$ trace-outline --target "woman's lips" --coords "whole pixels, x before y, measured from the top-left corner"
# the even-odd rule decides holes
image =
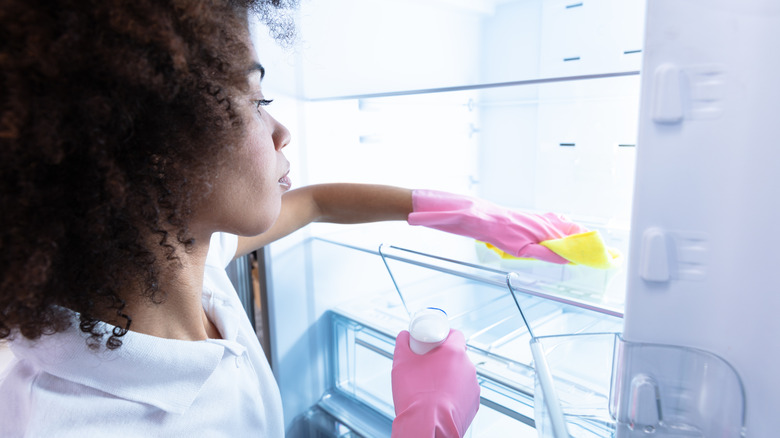
[[[287,174],[286,174],[278,180],[279,184],[283,189],[287,190],[291,188],[291,180]]]

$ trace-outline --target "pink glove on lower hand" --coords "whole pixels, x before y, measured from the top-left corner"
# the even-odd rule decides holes
[[[493,244],[505,252],[517,257],[527,257],[554,263],[565,264],[569,261],[540,244],[540,242],[586,232],[585,228],[554,213],[539,214],[523,213],[507,209],[483,200],[444,192],[428,190],[414,190],[412,194],[413,212],[408,215],[408,224],[413,225],[420,225],[451,233],[465,236]]]
[[[457,330],[451,330],[445,342],[424,355],[417,355],[409,349],[409,331],[401,331],[396,340],[392,372],[392,390],[396,416],[392,428],[392,438],[401,438],[463,437],[478,410],[480,388],[477,381],[475,367],[466,354],[466,346],[463,334]]]

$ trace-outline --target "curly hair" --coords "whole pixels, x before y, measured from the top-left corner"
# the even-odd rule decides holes
[[[119,291],[140,286],[152,302],[166,299],[157,282],[162,264],[177,260],[177,250],[188,250],[194,243],[187,226],[194,204],[209,186],[210,171],[244,135],[243,123],[235,109],[235,95],[248,87],[247,70],[251,63],[251,49],[246,43],[248,12],[257,12],[272,28],[272,33],[281,40],[291,35],[289,21],[280,20],[276,9],[294,6],[284,0],[249,1],[207,0],[3,0],[0,4],[0,250],[0,340],[18,333],[32,340],[67,328],[73,311],[78,312],[80,329],[90,335],[90,345],[99,346],[107,334],[106,347],[117,349],[132,320]],[[98,317],[110,312],[127,323],[103,334]],[[150,233],[164,250],[163,261],[148,243]]]

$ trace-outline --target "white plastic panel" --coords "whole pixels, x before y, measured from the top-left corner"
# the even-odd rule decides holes
[[[649,2],[644,71],[664,73],[643,75],[642,99],[627,300],[624,332],[626,340],[692,347],[716,354],[732,365],[744,384],[747,410],[746,436],[776,436],[776,407],[780,405],[780,384],[776,374],[780,366],[780,344],[769,339],[780,331],[780,320],[776,315],[780,302],[776,287],[779,236],[771,232],[780,213],[777,201],[779,150],[776,146],[776,110],[780,95],[775,73],[780,69],[780,53],[773,47],[780,38],[780,4],[772,1],[693,1],[657,0]],[[654,96],[681,99],[682,115],[677,105],[657,105]],[[650,229],[667,237],[647,237]],[[737,393],[718,396],[736,399]],[[678,76],[664,66],[674,66]]]

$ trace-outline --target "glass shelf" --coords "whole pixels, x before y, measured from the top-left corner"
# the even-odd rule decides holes
[[[334,308],[329,314],[333,332],[331,363],[335,390],[347,397],[372,407],[387,418],[393,418],[392,394],[390,388],[390,372],[395,335],[401,330],[408,328],[409,313],[431,304],[444,309],[450,318],[451,327],[462,331],[466,338],[470,358],[476,364],[479,382],[482,388],[482,406],[472,428],[472,436],[495,436],[496,431],[511,431],[512,436],[534,436],[534,370],[529,345],[530,338],[506,284],[508,272],[397,247],[387,246],[373,250],[315,237],[311,243],[318,255],[347,265],[355,272],[364,271],[362,264],[387,264],[386,278],[372,278],[372,283],[381,283],[387,286],[366,295],[359,300],[349,300]],[[622,319],[610,310],[579,302],[568,297],[548,294],[526,284],[516,287],[518,301],[537,336],[596,333],[605,331],[620,332]],[[350,288],[359,287],[360,274],[345,279]],[[393,285],[393,281],[403,295],[406,306]],[[575,391],[584,385],[573,385],[568,391]],[[587,396],[593,397],[593,389],[589,387]],[[609,386],[601,396],[608,396]]]

